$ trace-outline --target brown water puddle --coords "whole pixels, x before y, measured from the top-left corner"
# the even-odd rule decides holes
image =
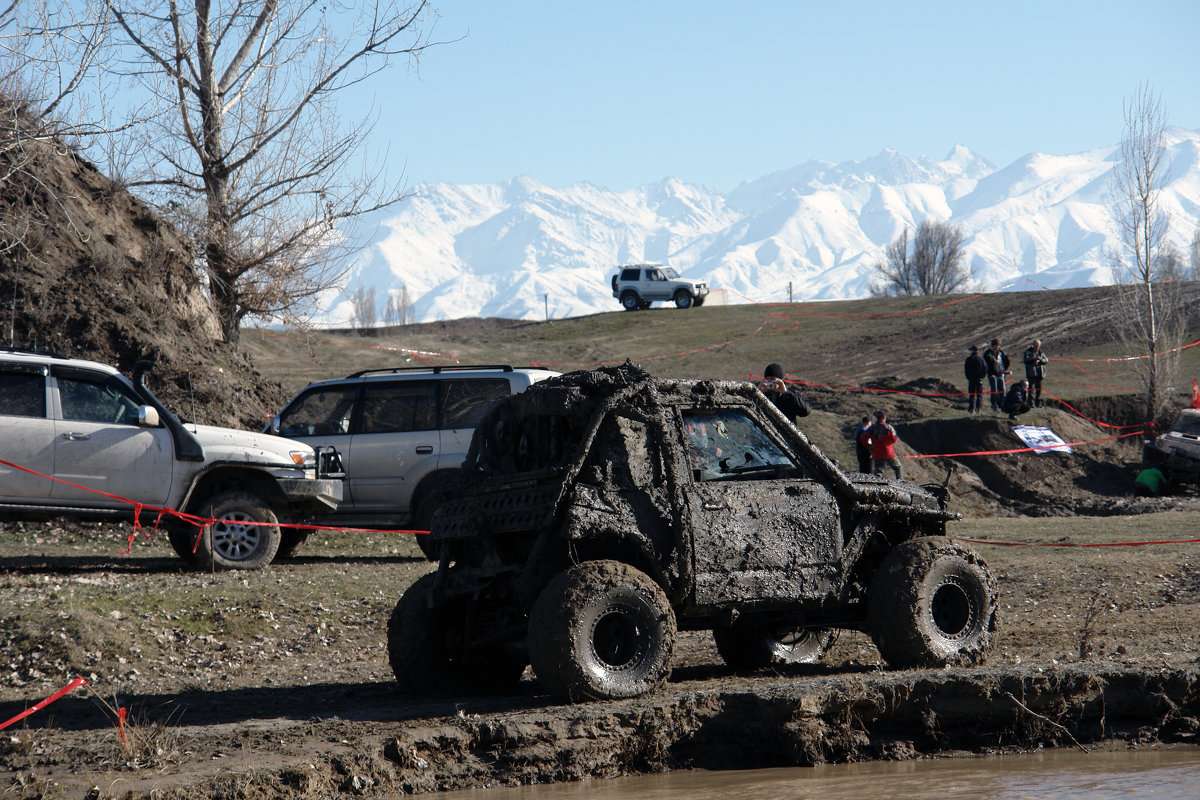
[[[1055,751],[1026,755],[830,765],[816,767],[737,771],[680,771],[659,775],[542,786],[486,789],[438,794],[438,798],[504,800],[770,800],[880,800],[1026,800],[1049,798],[1057,800],[1193,800],[1200,797],[1200,747],[1179,746],[1116,752]]]

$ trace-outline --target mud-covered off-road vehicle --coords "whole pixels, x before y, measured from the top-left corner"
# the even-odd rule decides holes
[[[669,671],[677,629],[712,629],[721,656],[735,670],[820,659],[836,629],[868,630],[886,662],[898,668],[980,662],[993,643],[997,590],[987,566],[972,550],[945,537],[945,523],[959,516],[946,508],[946,490],[843,471],[805,438],[753,385],[742,383],[655,380],[633,364],[554,377],[493,406],[476,430],[463,474],[435,513],[429,548],[440,557],[438,570],[416,581],[397,603],[388,630],[390,663],[401,686],[411,693],[500,689],[517,682],[528,663],[548,691],[569,701],[635,696],[658,687]]]
[[[1170,484],[1176,485],[1186,480],[1196,482],[1200,481],[1200,409],[1187,408],[1180,411],[1169,430],[1154,439],[1144,442],[1143,460],[1144,466],[1156,466],[1163,470]]]

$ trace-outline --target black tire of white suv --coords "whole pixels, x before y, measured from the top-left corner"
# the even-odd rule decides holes
[[[268,504],[252,494],[240,491],[229,491],[215,496],[204,504],[198,516],[217,520],[204,529],[192,559],[193,566],[205,570],[249,570],[265,568],[276,556],[282,538],[277,517]]]
[[[677,308],[684,309],[690,308],[694,301],[691,293],[684,289],[680,289],[675,292],[673,299]]]
[[[621,296],[621,304],[626,311],[635,311],[642,308],[642,302],[637,292],[630,290],[626,290]]]

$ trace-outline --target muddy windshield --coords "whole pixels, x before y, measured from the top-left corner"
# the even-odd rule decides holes
[[[1200,414],[1180,414],[1170,429],[1173,432],[1192,437],[1200,437]]]
[[[684,429],[693,476],[697,480],[746,480],[801,476],[803,472],[795,461],[746,413],[737,409],[725,409],[716,411],[684,411]]]

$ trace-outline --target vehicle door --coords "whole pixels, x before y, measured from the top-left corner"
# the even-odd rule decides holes
[[[368,381],[363,384],[360,415],[350,446],[350,461],[347,471],[354,498],[354,511],[359,512],[378,510],[408,512],[413,490],[421,478],[438,468],[440,441],[437,418],[437,384],[431,380],[409,380],[404,381]]]
[[[651,268],[644,271],[645,277],[643,297],[649,300],[665,300],[671,298],[671,283],[661,269]]]
[[[440,449],[437,468],[441,470],[458,468],[466,457],[475,427],[493,400],[511,395],[511,384],[507,378],[468,378],[439,381],[440,395],[440,430],[439,435]]]
[[[341,457],[347,478],[343,485],[343,497],[338,509],[345,510],[354,507],[354,458],[352,444],[355,409],[362,385],[361,380],[324,386],[310,387],[294,399],[279,415],[279,434],[305,443],[313,447],[334,445]]]
[[[692,479],[684,488],[692,521],[693,563],[696,577],[695,602],[702,606],[791,601],[804,597],[821,597],[829,591],[838,571],[841,544],[840,515],[833,494],[819,482],[745,409],[685,410],[682,419]]]
[[[0,459],[50,477],[54,471],[54,421],[48,417],[48,369],[42,365],[3,362],[0,366]],[[0,497],[7,502],[24,502],[48,498],[53,481],[0,463]]]
[[[55,478],[49,497],[57,503],[116,508],[125,507],[129,501],[161,506],[169,500],[175,460],[172,439],[165,427],[144,427],[137,422],[141,400],[128,385],[115,375],[76,368],[54,366],[51,371],[55,391],[50,394],[56,405],[55,442]]]

